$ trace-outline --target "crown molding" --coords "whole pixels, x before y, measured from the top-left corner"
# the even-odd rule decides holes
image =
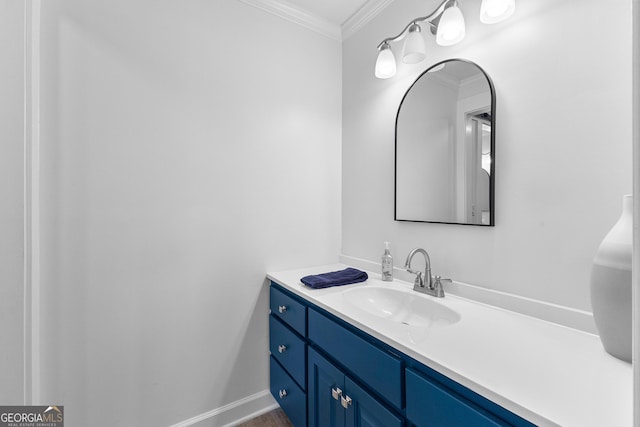
[[[292,5],[285,0],[238,0],[248,5],[262,10],[307,28],[329,38],[339,41],[343,41],[350,37],[395,0],[369,0],[340,26],[318,16],[310,13]]]
[[[460,83],[454,78],[446,74],[437,72],[433,73],[429,72],[433,79],[441,84],[441,85],[453,90],[457,91],[459,87]]]
[[[355,13],[342,24],[342,41],[346,40],[354,34],[367,23],[370,21],[395,0],[369,0]]]
[[[341,30],[340,26],[329,21],[295,7],[283,0],[238,0],[248,5],[262,10],[307,28],[324,36],[338,41],[342,40]]]

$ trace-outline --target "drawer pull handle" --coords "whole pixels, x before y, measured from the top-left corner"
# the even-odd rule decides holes
[[[342,395],[342,390],[339,388],[332,388],[331,390],[332,396],[335,400],[339,400]]]
[[[287,311],[287,307],[284,305],[280,305],[278,308],[279,313],[281,313],[281,314]]]
[[[279,395],[280,399],[284,399],[287,395],[287,391],[284,389],[280,390],[279,391]]]
[[[280,353],[284,353],[287,349],[288,348],[284,345],[279,345],[278,348],[278,352]]]
[[[346,409],[352,404],[352,399],[348,396],[345,397],[341,397],[341,402],[342,406]]]

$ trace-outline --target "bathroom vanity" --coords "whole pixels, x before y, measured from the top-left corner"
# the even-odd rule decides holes
[[[411,284],[402,281],[384,282],[374,273],[364,283],[317,290],[306,287],[299,281],[302,276],[343,269],[347,266],[338,264],[270,274],[270,390],[295,426],[353,426],[364,425],[385,427],[406,426],[507,426],[555,425],[570,426],[632,426],[632,367],[606,354],[596,336],[449,295],[439,300],[413,292]]]

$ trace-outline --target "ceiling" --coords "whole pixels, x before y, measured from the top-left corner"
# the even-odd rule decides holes
[[[295,8],[328,21],[336,25],[341,26],[349,18],[354,14],[364,5],[369,1],[367,0],[285,0],[279,0],[283,3],[288,3]]]

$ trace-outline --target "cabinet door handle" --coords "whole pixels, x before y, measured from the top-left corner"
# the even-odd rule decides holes
[[[341,402],[342,406],[346,409],[352,404],[352,399],[348,396],[344,397],[341,397]]]
[[[279,395],[280,399],[284,399],[287,395],[287,391],[284,389],[280,390],[279,391]]]
[[[342,390],[339,388],[332,388],[331,390],[332,396],[335,400],[339,400],[342,395]]]
[[[279,313],[281,313],[281,314],[287,311],[287,307],[284,305],[280,305],[278,308]]]
[[[279,345],[278,348],[278,352],[280,353],[284,353],[287,349],[288,348],[284,345]]]

